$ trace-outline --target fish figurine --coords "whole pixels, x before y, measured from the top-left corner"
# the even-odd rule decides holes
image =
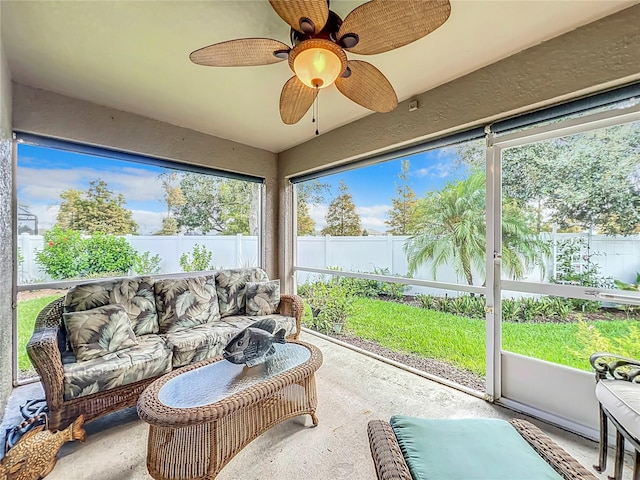
[[[85,441],[86,433],[82,426],[84,422],[84,416],[80,415],[76,420],[65,429],[54,433],[44,429],[44,425],[37,427],[23,435],[17,443],[11,448],[0,462],[0,480],[37,480],[43,478],[51,472],[56,464],[58,450],[67,442],[75,440]]]
[[[256,322],[242,331],[231,339],[223,351],[223,358],[235,364],[240,364],[245,363],[249,368],[265,361],[267,356],[275,353],[274,343],[286,344],[285,335],[286,331],[283,327],[274,334],[276,323],[274,319],[268,318]]]

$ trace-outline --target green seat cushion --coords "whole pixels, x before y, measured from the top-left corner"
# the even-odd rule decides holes
[[[414,480],[544,480],[548,479],[561,480],[561,476],[537,454],[512,426],[504,420],[476,418],[470,419],[425,419],[403,416],[392,416],[390,423]]]

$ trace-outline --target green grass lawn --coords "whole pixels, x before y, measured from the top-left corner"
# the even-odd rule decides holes
[[[61,295],[51,295],[38,298],[22,301],[18,303],[17,311],[18,341],[18,363],[19,371],[24,373],[28,372],[35,373],[32,367],[26,351],[26,345],[33,332],[35,321],[38,314],[46,305]]]
[[[443,360],[481,375],[485,375],[485,320],[474,319],[376,299],[356,298],[354,313],[347,321],[346,328],[350,333],[365,339],[375,341],[386,347],[399,351],[412,353],[428,358]],[[505,323],[503,325],[503,349],[513,352],[584,370],[591,371],[588,357],[592,352],[582,351],[586,348],[575,338],[579,326],[575,323]],[[596,321],[588,323],[609,339],[628,335],[629,321]]]
[[[357,297],[354,304],[354,312],[347,321],[346,328],[350,333],[365,339],[375,341],[386,347],[399,351],[412,353],[428,358],[443,360],[481,375],[485,374],[485,321],[381,300]],[[586,352],[576,337],[577,323],[505,323],[503,325],[503,348],[509,351],[589,371],[590,367],[588,358],[591,352]],[[18,366],[22,373],[33,372],[25,347],[32,334],[36,316],[48,303],[59,297],[59,294],[18,302]],[[628,335],[628,321],[596,321],[588,323],[608,338],[619,338]],[[304,317],[310,317],[310,311],[306,305]]]

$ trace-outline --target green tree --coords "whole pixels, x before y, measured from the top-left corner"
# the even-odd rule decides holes
[[[416,209],[418,202],[415,195],[408,182],[409,160],[403,160],[401,163],[401,170],[398,176],[400,183],[396,183],[396,188],[397,196],[392,199],[392,208],[388,213],[389,219],[384,222],[390,227],[387,231],[393,235],[408,235],[414,232],[416,224]]]
[[[432,192],[419,201],[418,209],[419,221],[415,234],[408,239],[404,247],[407,256],[410,276],[414,274],[419,266],[429,261],[435,279],[438,268],[444,265],[451,265],[459,276],[463,276],[469,285],[474,285],[473,270],[485,273],[486,213],[485,176],[483,172],[475,172],[468,179],[449,183],[440,191]],[[509,276],[515,279],[522,278],[535,263],[541,264],[548,251],[548,246],[529,226],[523,213],[515,204],[510,203],[503,208],[502,232],[503,240],[502,262],[503,268]]]
[[[178,234],[180,230],[177,219],[172,216],[169,216],[162,219],[162,226],[160,230],[154,232],[154,235],[169,236]]]
[[[322,235],[345,236],[361,236],[362,230],[360,218],[356,212],[354,203],[348,187],[342,179],[338,191],[338,195],[329,205],[326,216],[327,226],[321,230]]]
[[[180,181],[181,173],[174,171],[167,171],[159,175],[162,184],[163,194],[163,199],[167,207],[167,213],[165,218],[163,218],[161,230],[155,232],[155,235],[175,235],[179,233],[179,226],[174,214],[177,209],[185,204],[185,199],[180,186]]]
[[[502,167],[502,182],[503,196],[514,200],[519,207],[534,213],[537,232],[547,229],[545,223],[554,223],[565,231],[594,228],[608,235],[627,235],[637,233],[640,229],[640,122],[633,122],[503,150]],[[484,159],[477,150],[466,144],[457,148],[460,161],[474,168],[484,164]]]
[[[258,229],[257,215],[258,211],[259,185],[249,182],[193,173],[187,173],[180,178],[180,188],[185,202],[173,207],[174,216],[180,228],[185,228],[188,233],[203,233],[216,232],[223,235],[232,235],[236,234],[255,235]]]
[[[126,202],[122,193],[116,194],[109,189],[105,181],[97,179],[90,182],[86,192],[71,188],[62,192],[59,196],[62,200],[57,218],[57,223],[61,228],[74,230],[90,235],[98,232],[106,234],[118,235],[133,234],[137,233],[137,224],[132,218],[132,211],[125,208]]]
[[[315,234],[315,223],[310,214],[310,205],[322,203],[329,188],[328,184],[319,182],[318,180],[314,180],[296,184],[296,191],[297,229],[297,235],[302,236]]]

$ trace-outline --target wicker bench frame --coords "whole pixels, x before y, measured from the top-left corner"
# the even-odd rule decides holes
[[[392,428],[388,422],[381,420],[375,420],[368,423],[368,434],[372,456],[375,466],[378,480],[412,480],[411,473],[402,453]],[[526,421],[513,418],[510,422],[519,434],[530,444],[532,448],[566,480],[596,480],[598,479],[538,428]]]
[[[49,410],[49,429],[54,431],[64,429],[81,414],[84,414],[86,423],[107,414],[126,408],[135,406],[140,395],[157,377],[148,378],[137,382],[69,400],[64,399],[64,376],[60,344],[60,330],[63,319],[64,296],[53,301],[43,308],[36,318],[34,332],[26,347],[28,355],[35,369],[40,376]],[[296,295],[281,294],[278,313],[296,318],[296,331],[287,339],[296,341],[300,331],[302,314],[304,306],[301,298]]]
[[[222,356],[180,368],[162,377],[148,387],[138,399],[138,413],[140,418],[149,424],[147,467],[149,473],[155,480],[209,480],[214,478],[231,459],[253,440],[274,426],[292,417],[307,414],[311,416],[314,427],[319,423],[315,413],[318,404],[314,372],[322,365],[322,354],[318,348],[305,342],[295,341],[311,351],[310,359],[301,364],[209,405],[190,408],[171,408],[162,403],[158,397],[161,388],[170,380],[182,374],[221,360]]]

